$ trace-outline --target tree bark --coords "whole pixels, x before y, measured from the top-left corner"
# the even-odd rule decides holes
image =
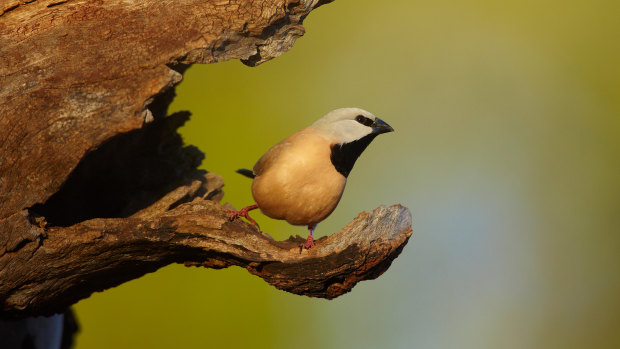
[[[383,272],[402,249],[411,235],[411,217],[406,207],[394,206],[361,214],[338,234],[319,240],[313,249],[300,253],[295,239],[279,243],[242,222],[229,222],[220,204],[223,182],[219,176],[197,169],[204,155],[195,147],[185,146],[176,131],[190,116],[186,111],[167,116],[168,106],[187,66],[194,63],[211,63],[238,58],[251,67],[286,52],[304,32],[302,22],[311,10],[329,1],[313,0],[184,0],[36,1],[0,0],[0,216],[0,316],[14,318],[64,312],[67,306],[91,294],[151,272],[172,262],[216,268],[239,265],[279,288],[293,293],[329,298],[348,292],[359,280],[375,278]]]

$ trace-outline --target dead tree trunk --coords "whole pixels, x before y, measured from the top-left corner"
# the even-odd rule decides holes
[[[399,205],[363,213],[338,233],[318,241],[316,247],[300,255],[296,239],[278,242],[240,221],[229,222],[219,202],[223,182],[219,176],[197,169],[204,155],[193,146],[184,146],[176,130],[190,115],[186,112],[167,115],[167,109],[187,65],[237,59],[252,67],[286,52],[304,32],[302,22],[311,10],[328,1],[314,0],[122,0],[100,1],[72,0],[1,0],[0,9],[0,312],[5,319],[59,313],[71,304],[93,293],[138,277],[173,262],[216,268],[239,265],[284,291],[330,299],[348,291],[360,280],[375,278],[388,268],[412,235],[409,210]]]

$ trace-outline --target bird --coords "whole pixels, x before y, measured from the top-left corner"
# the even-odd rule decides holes
[[[308,237],[300,247],[300,253],[304,249],[310,249],[314,244],[314,232],[318,224],[329,216],[336,208],[343,194],[348,177],[358,157],[378,135],[395,131],[390,125],[367,111],[359,108],[340,108],[329,112],[311,125],[291,135],[273,146],[257,161],[252,170],[241,169],[237,172],[253,179],[251,190],[255,203],[240,210],[227,210],[230,221],[243,217],[247,219],[260,230],[257,222],[249,216],[249,211],[258,209],[265,215],[273,219],[284,220],[292,225],[308,227]]]

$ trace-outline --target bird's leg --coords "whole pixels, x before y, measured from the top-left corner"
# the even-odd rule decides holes
[[[310,249],[314,244],[313,231],[315,230],[316,226],[317,225],[312,225],[314,226],[308,226],[308,228],[309,234],[305,243],[301,245],[300,246],[300,253],[302,248],[306,249]]]
[[[260,232],[260,228],[257,222],[250,217],[248,213],[251,210],[257,209],[259,205],[255,204],[250,206],[245,207],[238,211],[232,210],[226,210],[226,214],[227,213],[231,214],[229,220],[232,221],[240,217],[243,217],[250,221],[253,225],[257,227]]]

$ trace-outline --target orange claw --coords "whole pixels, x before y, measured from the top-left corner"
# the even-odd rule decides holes
[[[316,227],[316,225],[312,226],[308,226],[309,234],[305,243],[300,245],[300,255],[302,251],[304,249],[309,249],[314,246],[314,243],[313,232]]]
[[[249,216],[248,212],[251,210],[257,209],[259,205],[255,204],[254,205],[248,206],[238,211],[232,210],[226,210],[226,213],[232,214],[229,218],[230,222],[238,218],[243,217],[250,221],[253,225],[257,227],[260,232],[260,228],[257,222]]]

